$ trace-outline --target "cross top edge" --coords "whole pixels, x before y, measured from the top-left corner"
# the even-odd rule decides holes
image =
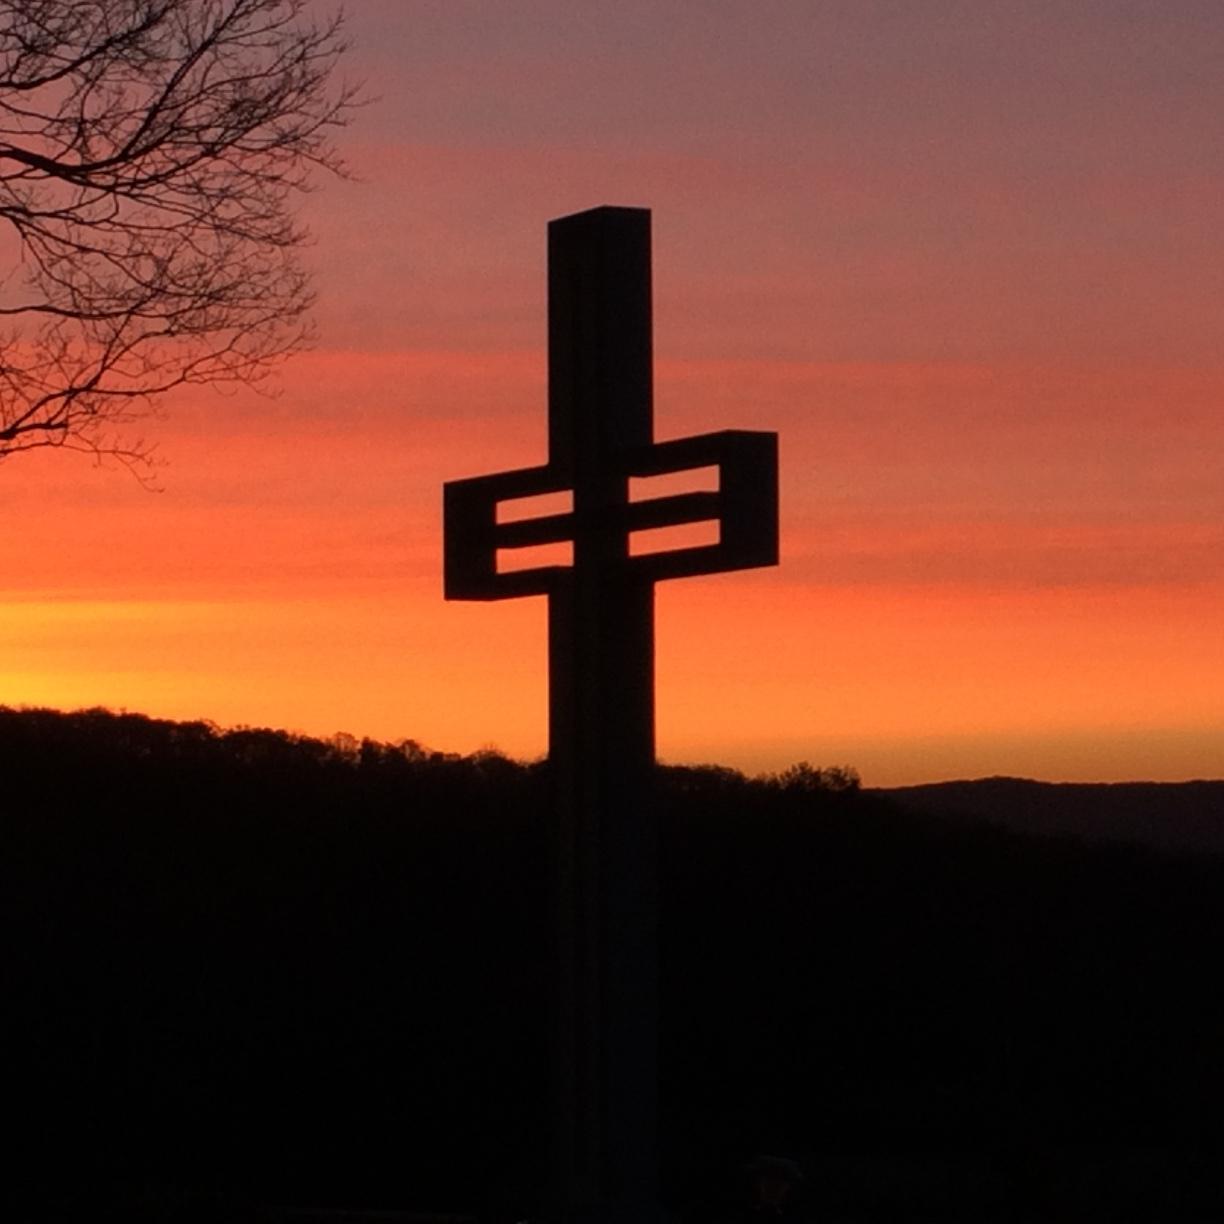
[[[587,220],[626,218],[643,218],[648,220],[652,214],[649,207],[604,204],[553,218],[549,222],[549,227],[581,222]]]

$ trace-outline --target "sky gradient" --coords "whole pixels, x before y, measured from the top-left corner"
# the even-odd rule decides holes
[[[993,773],[1096,780],[1224,776],[1224,168],[1224,9],[1214,0],[993,3],[786,0],[586,3],[365,0],[352,6],[350,71],[374,98],[340,139],[357,180],[325,183],[302,204],[319,294],[317,349],[284,367],[277,395],[182,393],[143,432],[159,444],[161,493],[70,455],[21,455],[1,467],[0,704],[106,705],[168,716],[415,740],[456,752],[489,745],[526,757],[546,748],[544,603],[444,604],[440,594],[442,481],[545,460],[545,222],[605,202],[654,210],[657,437],[728,428],[776,429],[782,437],[782,565],[777,569],[662,584],[658,601],[659,755],[769,770],[799,760],[851,764],[878,786]]]

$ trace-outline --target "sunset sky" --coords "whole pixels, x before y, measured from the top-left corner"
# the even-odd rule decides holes
[[[318,347],[283,368],[277,397],[195,391],[172,398],[144,431],[163,457],[159,493],[74,455],[31,453],[0,465],[0,704],[119,707],[161,716],[419,741],[437,749],[540,755],[547,731],[544,601],[449,605],[441,600],[441,482],[545,461],[545,223],[604,202],[653,209],[657,437],[729,428],[778,430],[782,457],[781,567],[664,584],[657,599],[660,757],[772,770],[797,760],[856,766],[869,786],[1004,773],[1067,781],[1224,777],[1224,7],[1219,0],[428,0],[351,0],[349,70],[373,99],[339,138],[355,180],[319,182],[300,210],[314,234]]]

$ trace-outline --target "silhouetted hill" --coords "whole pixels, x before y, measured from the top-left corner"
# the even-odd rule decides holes
[[[913,812],[974,818],[1021,833],[1079,838],[1091,842],[1133,843],[1173,852],[1224,852],[1224,781],[1197,781],[1178,783],[1053,784],[1005,777],[884,789],[876,792]]]
[[[15,1219],[233,1219],[235,1203],[283,1203],[436,1209],[512,1221],[537,1213],[546,1147],[552,950],[549,772],[486,753],[467,758],[393,745],[110,714],[0,710],[0,902],[6,1117],[16,1123],[3,1184]],[[1179,1221],[1223,1207],[1224,1004],[1215,967],[1224,934],[1224,859],[1013,833],[975,819],[928,815],[858,790],[849,773],[798,768],[766,780],[708,768],[660,770],[657,802],[663,859],[663,1133],[667,1193],[673,1207],[713,1199],[754,1151],[786,1152],[806,1162],[813,1215],[853,1220],[1073,1218]]]

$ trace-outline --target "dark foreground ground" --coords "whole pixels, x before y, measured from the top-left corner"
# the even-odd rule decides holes
[[[546,1129],[550,947],[547,771],[486,754],[462,760],[403,745],[331,741],[107,715],[0,711],[0,913],[3,917],[5,1193],[8,1219],[306,1219],[305,1209],[354,1208],[511,1221],[539,1215]],[[1217,966],[1224,927],[1224,857],[1194,842],[1019,832],[957,806],[860,792],[846,774],[801,769],[755,782],[719,768],[662,771],[665,1194],[671,1211],[691,1221],[724,1219],[737,1200],[743,1163],[761,1151],[796,1157],[808,1171],[805,1211],[810,1220],[1200,1220],[1224,1214],[1224,999]],[[1224,820],[1218,783],[1195,817],[1210,832]],[[1176,819],[1162,803],[1160,787],[1147,800],[1148,823]]]

